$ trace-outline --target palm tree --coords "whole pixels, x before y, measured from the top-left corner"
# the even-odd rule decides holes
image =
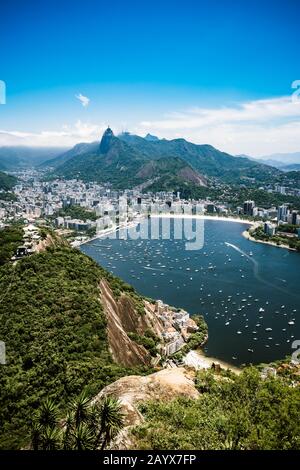
[[[65,450],[80,450],[99,449],[101,443],[101,450],[105,449],[112,439],[116,436],[123,426],[124,418],[121,409],[121,403],[115,397],[105,397],[99,403],[91,405],[91,397],[84,391],[77,399],[72,402],[66,417],[63,421],[59,422],[59,418],[58,409],[52,400],[48,399],[43,402],[40,409],[36,414],[31,427],[31,446],[33,450],[55,450],[62,448]]]
[[[89,416],[89,411],[91,399],[91,396],[85,391],[83,391],[76,400],[74,400],[71,406],[71,408],[74,414],[74,419],[75,423],[74,424],[76,428],[82,423],[88,420]]]
[[[74,430],[71,435],[71,449],[74,450],[80,450],[78,451],[87,450],[91,450],[93,449],[94,437],[93,433],[91,429],[88,424],[84,423],[80,423]]]
[[[72,411],[68,411],[66,418],[63,425],[64,432],[63,435],[63,449],[66,450],[70,450],[72,446],[72,431],[74,428],[74,423],[75,421],[74,416],[74,412]]]
[[[58,409],[54,402],[48,398],[43,401],[39,410],[35,413],[31,428],[31,446],[33,450],[38,450],[45,447],[49,448],[57,445],[54,442],[54,434],[51,432],[54,431],[58,423]]]
[[[41,446],[42,450],[57,450],[61,448],[61,430],[57,428],[46,427],[43,431],[42,435],[41,436]]]
[[[41,437],[42,431],[41,427],[37,422],[33,421],[31,425],[30,438],[31,436],[31,446],[32,450],[39,450],[39,449],[41,445]]]
[[[95,444],[96,449],[102,436],[102,441],[101,450],[104,450],[112,439],[114,437],[115,437],[122,428],[124,423],[124,416],[121,410],[121,405],[120,401],[113,397],[105,396],[100,405],[101,421],[100,431],[97,437]]]
[[[47,399],[43,401],[37,415],[37,420],[39,424],[42,428],[47,427],[53,428],[57,425],[59,416],[58,409],[57,405],[55,404],[53,400],[52,400],[48,398]]]

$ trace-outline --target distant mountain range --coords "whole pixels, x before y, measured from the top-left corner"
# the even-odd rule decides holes
[[[239,155],[236,157],[243,157],[251,160],[274,167],[283,171],[300,171],[300,152],[295,152],[293,153],[280,153],[264,156],[257,158],[246,155]]]
[[[236,183],[263,182],[268,181],[280,174],[279,170],[243,157],[236,157],[220,151],[209,145],[197,145],[182,139],[167,140],[158,138],[149,134],[145,138],[125,132],[116,137],[109,127],[103,135],[101,142],[83,143],[77,145],[63,154],[43,163],[43,166],[52,167],[52,175],[67,178],[79,178],[88,181],[110,182],[116,188],[126,188],[138,186],[150,189],[155,182],[155,188],[159,187],[159,181],[164,189],[175,190],[186,184],[191,184],[197,186],[206,186],[212,177],[228,183]]]
[[[73,178],[80,178],[87,181],[109,182],[116,188],[122,189],[137,186],[143,189],[160,180],[171,176],[175,178],[176,184],[188,182],[201,186],[206,185],[206,179],[182,159],[175,156],[156,158],[152,158],[134,145],[128,143],[123,135],[118,137],[114,136],[112,131],[109,127],[104,133],[100,143],[96,142],[89,144],[79,144],[67,152],[43,164],[54,167],[54,174],[60,177]],[[148,136],[147,139],[141,139],[147,144],[154,142],[153,136]]]
[[[59,147],[41,147],[9,146],[0,147],[0,170],[6,170],[10,171],[22,168],[38,166],[45,161],[53,158],[61,154],[66,149]]]

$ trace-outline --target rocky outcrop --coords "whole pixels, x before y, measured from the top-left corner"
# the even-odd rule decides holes
[[[182,396],[193,399],[197,399],[200,396],[194,384],[195,373],[193,371],[177,367],[162,370],[153,374],[146,376],[130,376],[124,377],[111,384],[106,387],[94,398],[93,402],[96,403],[104,396],[113,396],[119,399],[121,403],[124,416],[125,427],[112,444],[112,449],[125,449],[134,448],[134,443],[133,438],[130,432],[131,428],[143,422],[144,418],[138,408],[140,402],[151,400],[164,401],[168,401],[176,398]]]
[[[150,304],[145,301],[143,314],[139,313],[133,299],[125,294],[116,299],[106,280],[102,279],[100,284],[101,300],[107,320],[107,332],[110,349],[114,360],[119,364],[129,367],[139,365],[150,365],[152,358],[149,352],[143,346],[138,344],[128,336],[129,332],[135,333],[142,336],[148,328],[160,336],[163,329],[162,323],[153,313],[150,308]]]

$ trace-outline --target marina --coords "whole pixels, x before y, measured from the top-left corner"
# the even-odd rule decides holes
[[[183,308],[192,314],[201,313],[209,325],[209,339],[204,351],[209,355],[237,366],[242,364],[266,362],[282,358],[293,353],[292,344],[300,335],[299,309],[300,296],[298,287],[300,283],[299,254],[285,250],[281,250],[262,244],[253,244],[242,236],[245,224],[216,220],[205,220],[205,240],[203,248],[193,252],[185,250],[185,240],[178,240],[173,237],[173,220],[170,220],[171,226],[170,239],[164,239],[163,231],[160,239],[130,239],[130,232],[137,228],[128,228],[129,239],[122,234],[114,239],[96,239],[81,246],[81,250],[110,271],[135,287],[138,292],[154,299],[161,299],[171,305]],[[147,219],[140,223],[142,232],[146,232]]]

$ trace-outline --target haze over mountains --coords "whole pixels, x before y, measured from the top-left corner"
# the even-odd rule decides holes
[[[113,186],[120,189],[138,186],[151,189],[154,182],[157,188],[160,181],[162,186],[166,190],[166,180],[170,181],[169,188],[175,187],[179,184],[192,184],[204,187],[212,177],[224,182],[231,183],[246,183],[254,179],[256,182],[269,180],[281,172],[276,169],[245,158],[232,156],[209,145],[196,145],[181,138],[172,140],[160,139],[149,134],[145,138],[125,132],[116,137],[109,127],[104,133],[101,142],[85,143],[78,144],[63,154],[43,163],[44,167],[52,167],[52,175],[68,178],[80,178],[86,181],[110,182]]]
[[[272,166],[279,169],[283,171],[295,171],[300,170],[300,152],[295,152],[293,153],[279,153],[263,156],[258,158],[252,157],[248,155],[237,155],[238,157],[242,157],[250,159],[257,162]]]
[[[14,170],[20,168],[32,167],[37,166],[48,160],[53,158],[59,155],[66,150],[65,148],[59,147],[37,147],[15,146],[4,146],[0,148],[0,170]]]
[[[101,140],[90,143],[79,143],[70,149],[55,148],[19,147],[0,147],[0,170],[8,172],[19,169],[33,167],[40,167],[47,171],[50,177],[73,178],[79,178],[85,181],[96,181],[100,183],[111,183],[114,188],[121,189],[136,187],[140,189],[157,191],[161,190],[176,191],[184,189],[188,186],[199,187],[211,186],[215,182],[249,186],[254,184],[258,185],[282,181],[282,177],[287,171],[293,177],[295,172],[300,169],[300,153],[288,154],[274,154],[270,158],[264,157],[259,159],[243,155],[234,156],[219,150],[208,144],[195,144],[181,138],[171,140],[161,139],[148,133],[144,138],[125,131],[116,137],[109,127],[104,133]]]

